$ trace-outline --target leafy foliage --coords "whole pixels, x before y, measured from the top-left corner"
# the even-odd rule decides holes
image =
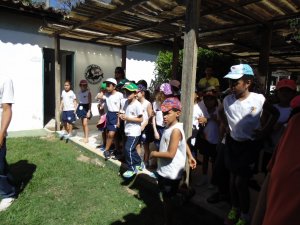
[[[222,78],[229,70],[230,66],[235,63],[233,57],[207,49],[199,48],[197,56],[197,76],[196,81],[203,77],[205,68],[209,66],[213,68],[215,73],[215,77],[219,78],[222,85]],[[151,83],[151,91],[156,87],[162,83],[172,79],[172,64],[173,56],[172,52],[168,51],[161,51],[158,56],[155,65],[156,63],[154,74],[155,72],[155,79]],[[180,50],[179,55],[179,62],[177,74],[177,79],[181,81],[182,70],[183,54],[183,50]]]

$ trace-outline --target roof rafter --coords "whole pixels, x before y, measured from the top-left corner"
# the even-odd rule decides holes
[[[63,29],[55,33],[55,35],[58,35],[75,29],[78,28],[91,24],[97,21],[120,13],[131,8],[144,2],[148,2],[145,0],[133,0],[127,4],[124,5],[117,8],[116,10],[108,11],[107,12],[100,15],[92,18],[86,21],[81,22],[75,25],[73,25],[66,29]]]

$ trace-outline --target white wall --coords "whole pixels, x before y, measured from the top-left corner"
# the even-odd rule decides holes
[[[43,90],[43,48],[54,48],[54,39],[45,35],[38,33],[39,28],[44,23],[41,19],[1,12],[0,17],[0,71],[8,74],[12,77],[15,88],[15,103],[13,107],[13,116],[11,124],[9,128],[10,131],[35,129],[39,129],[43,127]],[[71,41],[61,40],[61,50],[65,50],[70,52],[74,52],[74,90],[77,94],[79,90],[78,84],[81,79],[84,79],[84,74],[86,67],[92,64],[100,65],[104,73],[104,80],[110,77],[114,77],[114,70],[116,66],[121,66],[121,49],[111,47]],[[137,81],[144,78],[149,84],[153,78],[154,65],[158,52],[161,48],[154,45],[144,46],[128,47],[126,75],[128,79]],[[97,94],[100,84],[90,84],[89,87],[92,93],[93,98]],[[97,111],[94,102],[93,109],[93,114],[96,115]],[[65,68],[61,68],[64,74]]]
[[[12,79],[14,83],[15,93],[15,103],[13,107],[13,117],[9,129],[10,131],[39,129],[43,127],[43,62],[43,48],[54,48],[54,39],[37,32],[43,21],[38,19],[33,19],[29,17],[4,13],[0,13],[0,73],[8,74]],[[74,52],[74,83],[78,84],[80,80],[84,78],[84,72],[87,66],[91,64],[96,64],[100,66],[104,73],[104,79],[113,76],[115,67],[121,65],[121,50],[118,48],[113,48],[105,46],[88,44],[86,43],[61,40],[61,49]],[[95,85],[89,85],[94,98],[99,88],[99,84]],[[75,85],[74,90],[76,94],[79,89],[78,85]],[[97,112],[94,105],[94,115]],[[63,67],[61,72],[65,71]]]
[[[76,94],[80,90],[78,85],[81,79],[85,79],[84,76],[85,69],[90,65],[93,64],[100,66],[104,74],[104,80],[110,77],[114,77],[114,71],[115,67],[121,65],[121,49],[98,45],[83,43],[76,42],[72,41],[61,40],[61,50],[73,51],[75,53],[74,58],[74,63],[75,69],[74,67],[75,77],[75,85],[74,90]],[[94,98],[99,90],[100,83],[96,84],[88,84]]]
[[[0,40],[0,72],[7,75],[13,80],[14,85],[15,103],[13,106],[13,115],[9,130],[15,130],[38,129],[42,127],[43,121],[43,91],[42,70],[43,58],[41,49],[37,45],[4,43]]]

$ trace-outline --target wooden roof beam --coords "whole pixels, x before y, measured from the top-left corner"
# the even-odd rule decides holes
[[[132,46],[144,44],[155,42],[166,40],[168,40],[168,39],[176,37],[176,34],[170,34],[172,35],[168,35],[158,38],[151,38],[145,39],[141,41],[126,45],[128,46]]]
[[[236,45],[238,45],[245,48],[257,51],[258,53],[259,51],[259,49],[257,48],[253,48],[255,47],[242,43],[241,43],[237,41],[231,41]],[[270,56],[275,57],[273,58],[278,58],[278,59],[286,61],[290,63],[292,63],[294,62],[290,60],[283,57],[276,55],[272,55],[270,52]],[[257,55],[258,57],[260,56],[258,55]]]
[[[227,1],[215,0],[220,3],[228,6],[235,11],[241,14],[246,16],[251,19],[266,26],[268,26],[268,23],[265,21],[259,18],[248,10],[247,10],[243,8],[242,9],[243,5],[238,5]]]
[[[161,22],[156,22],[149,25],[144,26],[131,29],[130,29],[126,31],[117,32],[112,34],[109,34],[105,36],[92,39],[92,41],[96,41],[105,39],[110,38],[117,36],[121,36],[132,33],[136,32],[141,31],[147,30],[161,25],[168,24],[172,23],[178,21],[176,20],[184,19],[184,16],[180,16],[171,19],[165,20]]]
[[[159,22],[152,23],[152,24],[141,27],[139,27],[127,30],[128,31],[123,31],[112,34],[108,34],[107,36],[100,37],[92,39],[92,41],[96,41],[101,40],[108,38],[111,38],[116,36],[120,36],[135,32],[147,30],[161,25],[166,25],[177,21],[178,20],[182,20],[186,17],[184,16],[180,16],[170,19],[169,19]],[[220,7],[211,11],[208,10],[202,11],[200,17],[204,17],[204,16],[221,12],[225,11],[231,8],[232,7],[226,6],[224,7]],[[251,4],[262,1],[260,0],[251,0],[247,1],[244,1],[238,5],[243,6]]]
[[[132,8],[133,7],[147,1],[143,0],[132,0],[131,2],[127,1],[125,1],[129,3],[117,8],[116,10],[108,11],[98,16],[92,18],[86,21],[81,22],[75,25],[73,25],[66,29],[63,29],[55,33],[55,35],[58,35],[81,27],[86,26],[95,22],[106,18],[122,12]]]

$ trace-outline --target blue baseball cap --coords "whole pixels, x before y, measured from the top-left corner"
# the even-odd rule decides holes
[[[240,65],[235,65],[231,66],[230,71],[224,78],[233,79],[239,79],[244,75],[250,75],[254,76],[254,74],[253,70],[250,65],[246,64],[238,64]]]

